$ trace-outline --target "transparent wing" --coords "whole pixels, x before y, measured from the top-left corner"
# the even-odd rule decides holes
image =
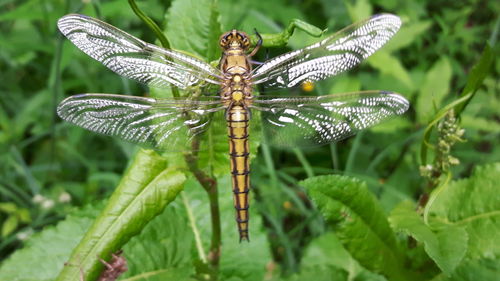
[[[251,105],[253,115],[259,114],[263,129],[267,137],[267,141],[275,145],[290,147],[297,145],[307,146],[328,143],[341,140],[354,134],[359,131],[377,124],[394,116],[403,114],[409,108],[409,102],[403,97],[396,93],[381,91],[367,91],[362,92],[338,94],[312,97],[296,97],[286,98],[259,96],[255,97]]]
[[[354,67],[384,45],[398,30],[401,24],[399,17],[388,14],[379,14],[359,23],[354,24],[323,40],[317,43],[302,49],[283,54],[265,62],[263,65],[255,69],[253,79],[255,84],[261,84],[265,88],[286,88],[293,87],[307,81],[310,82],[321,80],[338,74]]]
[[[220,71],[199,59],[171,50],[167,50],[145,42],[125,32],[99,20],[84,15],[70,14],[59,19],[58,28],[68,39],[84,52],[117,73],[125,77],[130,78],[154,87],[167,87],[174,85],[183,89],[203,81],[215,84],[220,84]]]
[[[158,99],[132,96],[105,94],[82,94],[72,96],[62,101],[57,108],[58,115],[63,119],[76,125],[95,132],[107,135],[116,136],[124,140],[152,147],[164,151],[184,151],[189,150],[190,141],[193,137],[202,133],[207,129],[211,122],[213,113],[224,110],[219,97],[205,97],[196,100],[182,99]],[[222,117],[219,123],[224,123]]]

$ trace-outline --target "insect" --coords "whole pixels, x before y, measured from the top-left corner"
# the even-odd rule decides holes
[[[121,138],[128,141],[151,146],[160,150],[178,150],[191,149],[187,145],[221,120],[225,121],[228,133],[233,196],[240,241],[248,240],[250,172],[249,163],[249,133],[257,119],[268,137],[270,143],[282,146],[325,144],[343,139],[389,118],[404,113],[409,107],[408,101],[398,94],[385,91],[370,91],[319,96],[289,97],[255,95],[253,89],[257,84],[265,90],[284,89],[309,84],[336,75],[353,67],[382,47],[398,30],[401,24],[399,17],[388,14],[380,14],[346,28],[313,45],[272,58],[253,68],[251,58],[260,47],[262,40],[251,50],[250,38],[244,31],[232,30],[221,35],[219,42],[222,54],[218,68],[190,55],[149,44],[99,20],[83,15],[72,14],[62,17],[58,22],[59,30],[81,50],[118,74],[146,84],[151,87],[167,88],[173,86],[182,89],[193,89],[193,94],[187,97],[158,99],[145,97],[105,94],[81,94],[72,96],[62,101],[57,110],[60,118],[92,131]],[[198,91],[201,85],[216,85],[219,89],[205,94]]]
[[[98,279],[98,281],[115,281],[121,275],[128,270],[126,258],[121,254],[124,253],[120,250],[115,253],[112,253],[112,258],[110,262],[109,263],[103,259],[99,258],[100,262],[105,266],[105,269],[101,274]]]
[[[97,280],[100,281],[114,281],[121,275],[128,270],[127,261],[122,254],[124,251],[120,250],[112,254],[111,253],[112,257],[109,263],[103,259],[99,257],[97,257],[101,263],[105,266],[105,270],[100,274]],[[83,269],[80,265],[78,265],[80,273],[80,281],[85,281]],[[68,266],[76,266],[67,262],[63,265]]]

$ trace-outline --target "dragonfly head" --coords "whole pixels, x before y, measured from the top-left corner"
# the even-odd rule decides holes
[[[244,32],[236,30],[232,30],[223,34],[220,38],[220,44],[221,48],[225,50],[233,48],[241,48],[244,50],[248,50],[248,49],[250,45],[250,40],[247,34]]]

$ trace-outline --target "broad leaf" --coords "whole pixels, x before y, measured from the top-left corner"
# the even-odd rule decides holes
[[[425,35],[427,30],[431,27],[432,23],[431,21],[412,21],[408,22],[404,22],[400,30],[387,44],[384,48],[385,51],[388,52],[394,51],[408,46],[415,42],[420,36]]]
[[[222,32],[219,20],[219,13],[217,7],[216,1],[212,0],[185,0],[183,1],[173,1],[171,6],[166,16],[166,21],[167,25],[165,30],[173,48],[179,50],[196,54],[200,57],[210,62],[220,57],[220,49],[218,40]]]
[[[467,179],[458,180],[450,183],[439,195],[434,202],[430,210],[430,214],[437,220],[441,221],[453,226],[465,228],[469,237],[466,259],[475,259],[496,257],[500,256],[500,245],[497,234],[500,227],[500,198],[498,195],[498,184],[500,181],[500,162],[488,165],[477,167],[471,177]]]
[[[85,275],[90,279],[95,278],[99,273],[103,266],[96,257],[107,259],[112,252],[116,252],[132,237],[140,232],[146,224],[161,212],[177,195],[182,189],[185,178],[183,174],[174,170],[164,170],[166,164],[163,158],[154,152],[146,150],[140,150],[133,161],[104,209],[79,244],[73,251],[69,263],[74,264],[80,264]],[[78,280],[80,275],[80,269],[76,267],[65,267],[56,280]]]
[[[291,281],[313,280],[318,281],[329,281],[334,280],[336,281],[351,280],[346,272],[341,269],[331,266],[326,265],[322,266],[307,267],[303,269],[298,273],[291,276],[282,280]]]
[[[222,234],[222,241],[220,267],[220,279],[225,280],[263,280],[265,272],[266,266],[272,260],[268,250],[268,245],[265,232],[263,230],[261,217],[258,214],[254,204],[252,206],[252,198],[250,198],[250,219],[249,226],[250,242],[245,241],[240,243],[238,233],[232,196],[230,176],[218,177],[219,203]],[[197,182],[189,180],[186,184],[186,188],[185,192],[188,198],[189,206],[194,214],[196,225],[200,233],[205,251],[208,249],[212,231],[211,225],[210,210],[206,193]]]
[[[316,270],[330,269],[333,268],[339,271],[344,271],[349,277],[348,281],[354,278],[359,281],[364,280],[380,281],[385,280],[385,278],[368,271],[359,265],[359,264],[344,248],[334,233],[329,232],[313,240],[306,250],[301,263],[301,271],[312,272]],[[329,280],[338,280],[333,278]]]
[[[393,280],[411,280],[415,279],[412,273],[406,271],[404,267],[404,258],[398,247],[394,234],[390,228],[382,208],[378,203],[375,197],[368,191],[366,184],[356,179],[345,176],[333,175],[329,176],[321,176],[307,179],[300,184],[306,187],[310,196],[316,204],[329,224],[333,227],[337,236],[348,252],[364,267],[370,270],[387,276]]]
[[[164,212],[151,221],[142,231],[140,234],[132,238],[123,248],[124,256],[127,258],[129,270],[122,276],[125,278],[138,278],[135,280],[142,280],[141,276],[146,280],[185,280],[191,278],[188,276],[195,274],[194,269],[192,256],[194,243],[192,231],[188,223],[188,219],[180,200],[179,200],[167,207]],[[167,274],[171,274],[171,278],[177,277],[174,279],[167,279]]]
[[[454,281],[474,281],[478,280],[485,281],[496,281],[500,275],[500,259],[496,258],[483,258],[476,260],[471,260],[463,263],[458,267],[453,275],[450,279]]]
[[[42,231],[32,236],[25,244],[24,248],[15,252],[10,258],[4,261],[0,270],[1,280],[45,281],[54,280],[59,272],[64,267],[64,263],[68,261],[71,251],[77,244],[85,232],[92,223],[100,208],[89,207],[68,216],[65,220],[60,222],[55,226],[46,228]],[[72,264],[67,267],[72,267]]]
[[[404,201],[395,208],[391,213],[389,220],[393,228],[398,231],[403,231],[425,245],[425,250],[428,254],[445,274],[449,276],[454,271],[465,255],[467,248],[468,235],[464,228],[460,226],[450,225],[446,225],[434,230],[425,224],[422,217],[416,213],[414,204],[408,201]]]
[[[431,117],[435,115],[435,108],[440,108],[444,97],[448,94],[451,80],[452,72],[450,61],[445,55],[440,60],[435,63],[427,73],[422,86],[421,86],[416,105],[416,111],[419,122],[423,123],[428,122]]]
[[[369,64],[384,74],[388,74],[396,78],[400,81],[407,87],[413,89],[414,86],[409,74],[407,71],[398,59],[387,52],[388,51],[381,51],[377,52],[370,57],[367,61]]]

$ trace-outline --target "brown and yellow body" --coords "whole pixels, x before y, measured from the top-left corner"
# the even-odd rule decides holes
[[[221,70],[224,75],[224,79],[222,82],[221,97],[226,107],[226,118],[228,130],[229,144],[229,150],[234,201],[234,205],[236,210],[236,219],[238,226],[240,237],[240,241],[245,240],[249,240],[248,230],[249,222],[249,214],[248,210],[249,206],[248,195],[250,187],[249,148],[249,134],[248,129],[250,114],[248,107],[252,100],[250,75],[251,69],[250,57],[255,53],[257,48],[248,55],[249,39],[245,33],[233,30],[222,35],[220,40],[220,44],[224,51],[220,63]]]

